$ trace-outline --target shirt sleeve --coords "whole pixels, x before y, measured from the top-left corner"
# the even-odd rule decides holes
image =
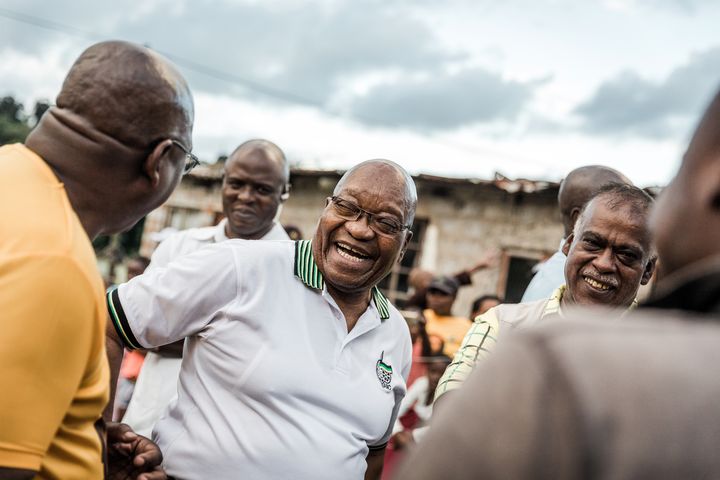
[[[89,370],[89,359],[92,355],[94,335],[98,335],[99,315],[98,292],[82,270],[73,260],[66,257],[42,255],[4,262],[0,283],[0,363],[2,370],[0,377],[0,451],[0,466],[5,467],[39,470],[41,462],[63,421],[83,379]]]
[[[459,349],[455,354],[451,363],[446,369],[438,384],[435,394],[435,401],[448,391],[460,388],[475,367],[477,363],[487,356],[494,347],[496,343],[499,330],[499,324],[495,307],[477,317],[466,334]]]
[[[150,348],[167,344],[198,333],[206,327],[225,306],[235,300],[240,291],[233,247],[223,244],[210,245],[170,263],[167,267],[154,268],[107,293],[108,312],[117,332],[128,348]]]
[[[158,244],[158,245],[151,255],[150,262],[146,271],[151,268],[166,267],[173,259],[173,252],[175,245],[178,241],[180,234],[175,234],[167,238]]]

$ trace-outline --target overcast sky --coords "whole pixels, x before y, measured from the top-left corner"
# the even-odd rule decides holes
[[[557,180],[579,165],[598,163],[616,167],[641,186],[665,184],[672,177],[702,108],[720,84],[720,39],[717,35],[720,2],[687,0],[443,0],[312,1],[298,0],[171,0],[62,2],[37,0],[4,0],[0,9],[0,95],[12,94],[31,107],[37,98],[54,99],[67,69],[84,48],[100,39],[123,39],[143,43],[171,57],[187,77],[196,98],[194,148],[201,158],[212,161],[248,138],[263,137],[279,143],[293,163],[312,168],[344,169],[366,158],[390,157],[415,173],[489,178],[497,171],[508,177]]]

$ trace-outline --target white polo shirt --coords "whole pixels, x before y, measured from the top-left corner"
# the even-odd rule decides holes
[[[131,426],[136,433],[150,437],[155,424],[177,395],[177,385],[181,362],[181,358],[168,357],[149,351],[146,356],[129,404],[122,421]],[[208,245],[228,240],[225,229],[228,219],[224,219],[215,226],[188,229],[172,235],[158,245],[152,256],[148,271],[158,267],[165,267],[172,261]],[[280,223],[274,222],[273,227],[261,240],[290,240]]]
[[[193,252],[207,245],[224,241],[229,239],[226,233],[226,226],[228,221],[225,217],[215,226],[188,229],[176,233],[170,236],[158,245],[151,258],[151,262],[148,268],[163,267],[180,257]],[[272,228],[260,240],[290,240],[283,227],[278,222],[274,222]]]
[[[108,306],[114,326],[130,347],[152,347],[187,337],[176,402],[156,426],[154,439],[163,452],[166,472],[178,478],[363,479],[369,447],[382,448],[388,440],[406,387],[412,353],[409,333],[404,319],[379,291],[373,288],[371,304],[348,334],[345,318],[325,288],[323,279],[314,261],[310,242],[229,240],[203,249],[169,265],[144,274],[108,293]]]

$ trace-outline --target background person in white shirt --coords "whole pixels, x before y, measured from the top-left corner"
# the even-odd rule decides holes
[[[284,153],[278,146],[268,140],[254,139],[241,144],[226,160],[222,188],[222,201],[225,218],[217,226],[191,229],[176,233],[161,243],[152,255],[150,268],[165,267],[172,261],[208,245],[232,238],[272,240],[289,240],[282,226],[274,220],[282,203],[289,197],[289,170]],[[179,376],[184,339],[160,348],[147,354],[126,412],[122,420],[141,434],[149,437],[155,424],[177,394],[177,380]]]
[[[376,287],[402,257],[410,240],[417,199],[414,181],[400,166],[386,160],[371,160],[354,167],[342,177],[324,208],[313,241],[221,242],[173,262],[166,268],[156,268],[108,293],[110,321],[108,351],[111,366],[116,370],[121,347],[119,337],[131,348],[147,348],[187,337],[176,400],[153,431],[164,456],[164,466],[169,475],[179,478],[359,479],[380,477],[385,449],[406,387],[412,353],[408,328],[403,318]]]

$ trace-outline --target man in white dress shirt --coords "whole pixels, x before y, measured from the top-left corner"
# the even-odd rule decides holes
[[[165,267],[175,259],[196,251],[205,246],[233,238],[245,239],[282,240],[289,239],[283,228],[275,219],[280,206],[288,197],[289,187],[289,171],[285,155],[278,146],[268,140],[254,139],[241,144],[228,158],[225,165],[222,189],[223,210],[225,217],[217,226],[185,230],[169,237],[159,245],[153,254],[149,268]],[[148,352],[123,421],[134,428],[136,432],[149,437],[155,424],[177,394],[177,381],[180,369],[184,339]]]

